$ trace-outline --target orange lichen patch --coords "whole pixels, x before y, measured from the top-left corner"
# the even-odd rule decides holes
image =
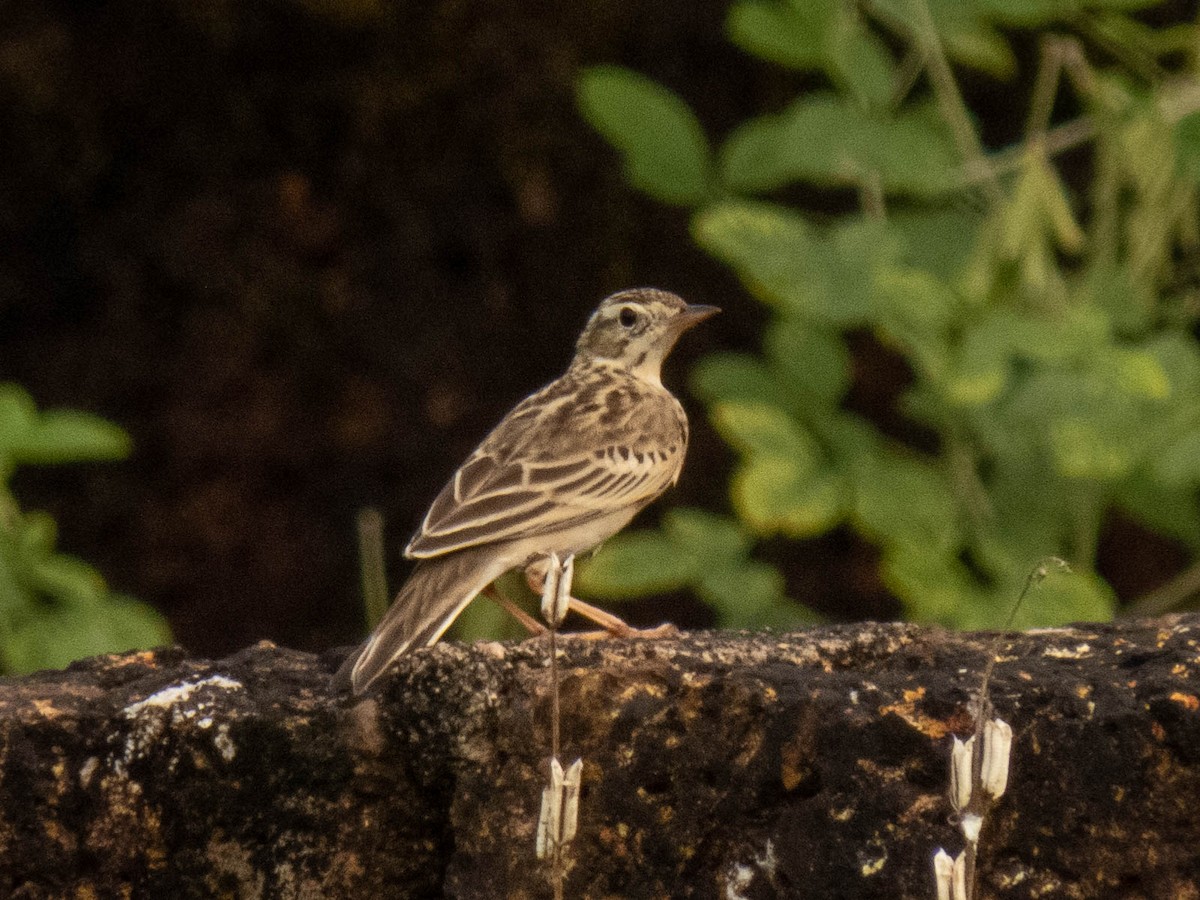
[[[47,719],[54,719],[64,714],[64,712],[56,707],[52,701],[41,698],[35,698],[31,703],[38,714]]]
[[[618,858],[624,857],[628,855],[626,840],[628,836],[628,826],[624,823],[619,823],[616,829],[609,827],[602,827],[599,832],[599,840],[608,853]]]
[[[867,774],[872,782],[879,784],[902,782],[907,778],[907,768],[900,766],[883,766],[870,759],[860,759],[856,761],[857,767]]]
[[[1169,699],[1183,706],[1191,712],[1195,712],[1200,709],[1200,700],[1194,695],[1178,692],[1174,692],[1169,695]]]
[[[943,807],[945,800],[942,796],[933,794],[921,794],[898,816],[897,821],[901,824],[907,824],[911,822],[925,820]]]
[[[781,752],[780,778],[785,790],[792,791],[811,775],[811,754],[807,749],[804,742],[798,737],[782,745]]]
[[[746,768],[760,751],[765,739],[764,731],[760,728],[754,728],[747,734],[741,750],[731,762],[739,768]]]
[[[1188,677],[1189,673],[1188,667],[1181,663],[1177,663],[1172,667],[1171,674],[1177,676]]]
[[[1089,697],[1093,690],[1092,685],[1086,684],[1078,684],[1075,690],[1076,696],[1081,699],[1085,699]]]
[[[666,695],[666,689],[662,686],[657,684],[642,682],[628,685],[619,695],[619,700],[625,703],[641,694],[645,694],[660,699]]]
[[[917,703],[924,698],[926,692],[924,686],[913,689],[906,689],[903,693],[903,701],[881,706],[878,711],[881,716],[890,713],[897,715],[914,728],[932,739],[941,739],[953,731],[953,724],[921,713],[916,707]]]
[[[145,650],[122,654],[113,654],[106,657],[111,668],[122,668],[133,664],[138,663],[150,666],[156,665],[157,661],[157,652],[153,650]]]
[[[1161,741],[1165,740],[1166,734],[1164,727],[1158,722],[1156,721],[1151,723],[1151,731],[1156,740]]]

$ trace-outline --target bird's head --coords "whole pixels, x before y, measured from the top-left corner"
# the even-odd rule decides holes
[[[637,288],[618,292],[604,299],[589,320],[577,343],[576,361],[602,361],[614,364],[652,383],[659,383],[661,364],[683,332],[720,311],[716,306],[690,305],[673,293],[651,288]]]

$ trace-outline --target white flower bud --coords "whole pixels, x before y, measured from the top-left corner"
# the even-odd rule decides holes
[[[979,814],[969,813],[962,816],[960,823],[960,829],[967,841],[973,844],[978,843],[982,826],[983,820]]]
[[[954,860],[944,849],[939,848],[933,859],[933,863],[937,893],[937,900],[953,900],[953,884]]]
[[[554,552],[548,555],[548,567],[543,586],[541,609],[543,616],[550,624],[556,627],[562,623],[568,610],[573,576],[574,555],[569,555],[562,562]]]
[[[953,739],[951,763],[950,800],[956,812],[960,812],[969,805],[972,793],[973,759],[975,740],[974,735],[964,743],[956,735]]]
[[[982,787],[994,800],[1000,798],[1005,792],[1008,779],[1013,732],[1010,725],[998,718],[985,722],[983,733]]]

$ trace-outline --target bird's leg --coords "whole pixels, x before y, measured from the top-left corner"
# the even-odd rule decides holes
[[[617,616],[571,595],[568,599],[569,609],[600,626],[604,632],[585,635],[589,637],[603,636],[604,633],[618,638],[660,638],[674,635],[679,632],[673,625],[667,624],[650,629],[636,629]],[[539,594],[543,594],[547,571],[547,567],[544,561],[540,560],[529,565],[525,571],[527,581],[532,590]]]
[[[491,584],[483,589],[484,596],[496,603],[516,619],[531,635],[540,635],[546,632],[546,627],[512,601],[503,595],[495,585]]]

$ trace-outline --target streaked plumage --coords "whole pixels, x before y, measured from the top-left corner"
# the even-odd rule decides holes
[[[680,403],[660,384],[661,363],[683,331],[716,312],[714,307],[690,306],[673,294],[652,289],[635,289],[614,294],[601,302],[577,343],[576,356],[565,374],[517,405],[470,455],[435,500],[404,554],[419,563],[368,641],[345,661],[336,678],[336,683],[362,693],[397,657],[412,648],[433,644],[471,600],[504,572],[538,563],[553,551],[561,557],[590,550],[625,526],[635,514],[678,480],[687,444],[688,423]]]

